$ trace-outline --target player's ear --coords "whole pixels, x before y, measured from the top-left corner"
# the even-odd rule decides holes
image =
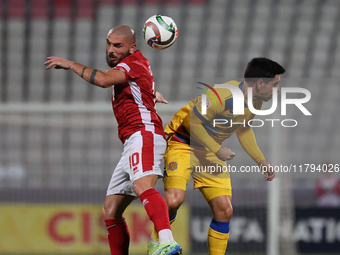
[[[130,47],[129,52],[131,54],[133,54],[136,48],[136,44],[132,44]]]
[[[264,81],[262,79],[258,79],[255,85],[256,90],[258,91],[260,89],[262,89],[260,88],[264,85]]]

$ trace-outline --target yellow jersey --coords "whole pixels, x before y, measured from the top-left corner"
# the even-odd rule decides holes
[[[230,137],[233,133],[237,132],[238,137],[241,144],[246,151],[257,163],[264,159],[264,158],[256,143],[255,137],[251,127],[248,126],[248,121],[254,118],[254,114],[249,111],[247,99],[244,100],[244,115],[237,115],[233,114],[233,96],[230,90],[225,88],[214,88],[221,100],[214,100],[218,96],[210,89],[206,96],[206,114],[202,115],[202,108],[201,95],[192,100],[175,114],[170,123],[165,127],[165,132],[168,136],[168,141],[176,141],[195,146],[203,146],[209,149],[215,153],[220,149],[223,141]],[[243,82],[234,81],[230,81],[225,84],[236,86],[242,90]],[[252,103],[255,109],[261,109],[263,101],[257,100]]]

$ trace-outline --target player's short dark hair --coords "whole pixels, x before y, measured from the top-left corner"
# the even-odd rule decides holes
[[[255,58],[253,58],[247,65],[244,75],[245,81],[250,83],[254,83],[259,79],[271,80],[270,79],[270,78],[274,78],[276,75],[280,75],[284,73],[285,69],[279,64],[278,63],[267,58],[259,57]],[[264,81],[267,82],[269,81]]]

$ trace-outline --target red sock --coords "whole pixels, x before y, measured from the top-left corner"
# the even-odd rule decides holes
[[[156,189],[152,188],[145,190],[140,196],[140,199],[145,208],[146,211],[151,221],[153,222],[157,232],[164,229],[171,229],[170,224],[167,204],[166,203],[164,199],[161,195]]]
[[[109,235],[108,233],[108,238],[111,254],[112,255],[128,255],[128,252],[130,239],[128,227],[125,221],[124,217],[120,218],[122,219],[115,220],[111,219],[105,220],[105,222]]]

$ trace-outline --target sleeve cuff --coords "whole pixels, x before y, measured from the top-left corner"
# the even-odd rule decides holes
[[[265,160],[265,157],[263,156],[261,157],[255,158],[254,161],[258,164],[263,160]]]
[[[217,152],[221,147],[221,145],[217,144],[215,145],[214,145],[210,148],[209,149],[216,154]]]

